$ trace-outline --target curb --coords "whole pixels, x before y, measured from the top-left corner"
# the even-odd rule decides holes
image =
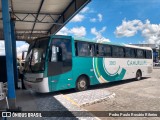
[[[112,93],[111,95],[98,99],[97,99],[93,101],[84,103],[81,105],[78,106],[83,107],[84,107],[98,103],[106,101],[110,99],[115,98],[115,93]]]

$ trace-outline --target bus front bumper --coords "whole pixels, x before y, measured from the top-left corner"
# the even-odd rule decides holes
[[[51,91],[49,91],[48,78],[42,78],[44,79],[40,82],[32,82],[25,80],[24,79],[24,84],[26,88],[27,89],[40,93],[46,93]]]

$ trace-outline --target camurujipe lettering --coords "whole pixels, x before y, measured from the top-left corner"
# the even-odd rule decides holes
[[[138,60],[133,60],[135,61],[131,60],[128,60],[127,63],[128,66],[139,65],[147,65],[147,62],[143,60],[142,61]]]

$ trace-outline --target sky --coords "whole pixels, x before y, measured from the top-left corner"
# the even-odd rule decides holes
[[[115,43],[136,44],[147,43],[156,44],[160,44],[160,6],[160,0],[91,0],[91,2],[84,8],[68,23],[56,34],[64,35],[68,35],[72,36],[88,38],[88,39],[100,41],[106,41]],[[17,48],[18,56],[22,55],[20,51],[27,50],[28,46],[27,44],[23,42],[19,42],[18,44],[17,42]],[[0,41],[0,50],[4,46]]]
[[[22,51],[27,51],[29,46],[29,44],[23,41],[16,41],[16,45],[17,55],[18,58],[22,58]],[[5,55],[5,48],[4,41],[0,41],[0,55]]]
[[[91,2],[78,14],[61,30],[58,34],[70,35],[75,36],[98,40],[103,40],[115,43],[124,43],[128,44],[133,43],[131,44],[145,43],[160,44],[160,6],[160,0],[91,0]]]

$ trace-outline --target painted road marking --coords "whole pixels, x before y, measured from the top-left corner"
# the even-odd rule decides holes
[[[63,97],[73,104],[79,107],[80,107],[80,105],[72,99],[66,95],[63,95]]]
[[[75,106],[79,107],[85,111],[90,113],[88,110],[81,108],[79,104],[72,99],[66,95],[62,94],[63,97],[74,105],[77,105]],[[93,116],[91,117],[93,117],[97,120],[101,120],[101,119],[95,116],[91,113]]]

